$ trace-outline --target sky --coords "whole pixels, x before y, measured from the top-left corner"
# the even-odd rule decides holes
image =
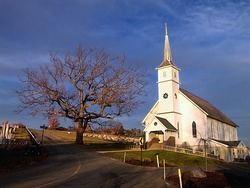
[[[173,62],[181,69],[180,74],[181,87],[198,96],[208,101],[221,111],[238,125],[238,136],[246,145],[250,146],[250,30],[250,0],[152,0],[33,0],[0,0],[0,7],[0,123],[8,119],[11,124],[21,122],[30,128],[38,128],[48,122],[39,116],[33,117],[26,111],[20,114],[13,113],[19,103],[18,98],[15,92],[19,83],[19,78],[23,76],[23,68],[32,67],[49,62],[49,52],[64,52],[74,50],[79,43],[87,47],[105,48],[110,53],[121,55],[125,55],[128,63],[142,63],[150,75],[148,79],[150,83],[148,87],[150,93],[147,97],[144,105],[139,107],[129,116],[124,116],[118,119],[123,123],[125,128],[138,128],[143,129],[141,122],[157,100],[157,72],[155,68],[160,65],[163,60],[165,25],[167,23]],[[69,127],[69,122],[60,120],[62,126]]]

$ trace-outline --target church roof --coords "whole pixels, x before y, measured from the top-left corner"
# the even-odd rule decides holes
[[[180,87],[180,91],[190,99],[203,110],[208,114],[208,117],[212,118],[217,120],[228,124],[235,127],[238,127],[238,125],[236,124],[230,119],[215,107],[212,104],[205,100],[185,90],[181,88]]]
[[[167,119],[159,117],[155,117],[167,128],[167,130],[175,132],[178,131]]]
[[[224,144],[231,147],[236,147],[240,144],[241,140],[235,141],[225,141],[221,140],[211,139],[213,140],[220,143]]]
[[[168,61],[170,60],[166,60],[162,62],[161,65],[160,64],[157,68],[165,67],[166,66],[170,66],[171,65],[176,67],[172,60]]]

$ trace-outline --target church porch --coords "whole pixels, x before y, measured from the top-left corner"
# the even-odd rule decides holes
[[[145,137],[146,135],[146,140],[147,146],[145,146],[149,149],[161,149],[165,147],[163,146],[171,146],[175,147],[176,145],[175,136],[172,135],[172,131],[171,133],[168,131],[163,131],[160,130],[156,131],[150,131],[148,134],[146,131]],[[169,133],[171,134],[168,134]]]

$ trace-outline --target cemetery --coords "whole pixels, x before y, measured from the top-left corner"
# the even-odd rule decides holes
[[[45,158],[47,157],[47,155],[42,149],[39,144],[35,139],[34,135],[25,127],[21,127],[16,125],[11,126],[9,122],[5,120],[0,128],[0,158],[1,156],[0,164],[1,168],[0,173],[1,174],[18,169],[27,168],[25,167],[30,166],[36,164],[40,162]]]
[[[40,145],[38,141],[37,141],[35,137],[29,129],[26,126],[12,125],[12,127],[8,121],[6,121],[2,123],[2,127],[0,130],[0,149],[10,149],[21,146],[38,146]]]

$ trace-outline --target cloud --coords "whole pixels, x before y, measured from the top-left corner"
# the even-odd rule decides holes
[[[250,24],[249,17],[249,12],[250,10],[249,1],[229,1],[223,0],[225,1],[196,1],[195,5],[187,6],[185,10],[185,17],[180,18],[186,22],[198,33],[202,32],[202,35],[206,34],[209,35],[214,35],[223,34],[227,33],[227,36],[234,37],[238,37],[238,36],[250,38],[249,22]]]

